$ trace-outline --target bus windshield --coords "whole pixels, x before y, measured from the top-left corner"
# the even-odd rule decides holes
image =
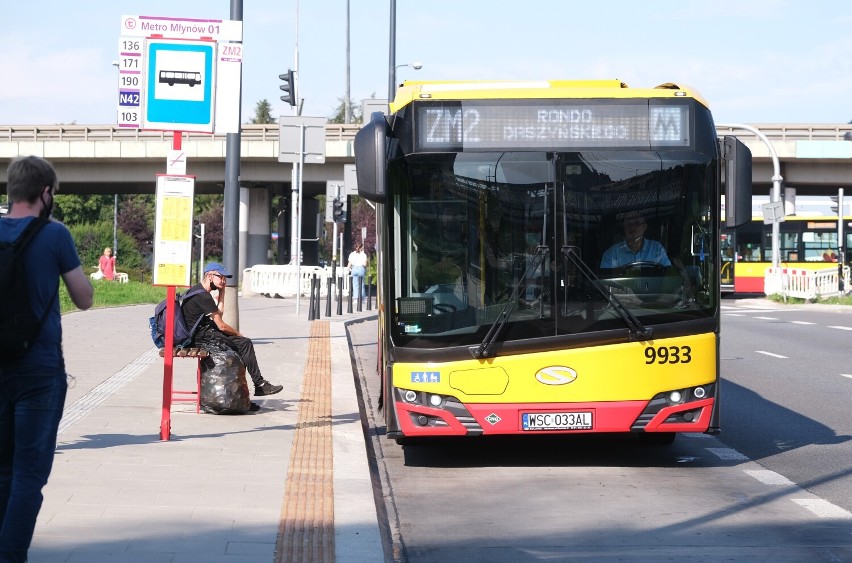
[[[389,250],[397,267],[390,274],[390,296],[395,306],[393,337],[398,345],[426,348],[480,344],[490,331],[497,342],[576,334],[628,327],[631,318],[642,326],[712,317],[718,304],[717,242],[712,235],[716,212],[717,161],[711,156],[688,149],[652,150],[617,150],[597,149],[578,152],[464,152],[413,154],[392,161],[387,174],[392,184],[393,219],[389,224]]]

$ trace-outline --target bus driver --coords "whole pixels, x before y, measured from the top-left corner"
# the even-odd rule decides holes
[[[600,268],[616,268],[639,262],[652,262],[667,267],[672,265],[664,248],[658,241],[647,239],[644,236],[647,226],[645,219],[638,213],[632,212],[624,215],[622,225],[625,239],[616,243],[603,253]]]

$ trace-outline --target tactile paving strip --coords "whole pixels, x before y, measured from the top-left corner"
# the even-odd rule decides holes
[[[294,434],[275,551],[275,563],[296,562],[314,563],[334,561],[333,451],[332,446],[330,333],[328,321],[312,321],[297,424]]]

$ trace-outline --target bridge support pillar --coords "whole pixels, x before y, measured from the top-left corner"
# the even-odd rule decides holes
[[[271,199],[268,187],[240,187],[239,247],[239,276],[245,268],[258,264],[269,264],[270,234],[270,211]]]

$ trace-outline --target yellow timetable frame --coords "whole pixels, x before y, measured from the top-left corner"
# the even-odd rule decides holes
[[[153,253],[153,285],[176,286],[190,286],[192,238],[192,226],[195,176],[181,175],[157,175],[156,198],[155,239]]]

